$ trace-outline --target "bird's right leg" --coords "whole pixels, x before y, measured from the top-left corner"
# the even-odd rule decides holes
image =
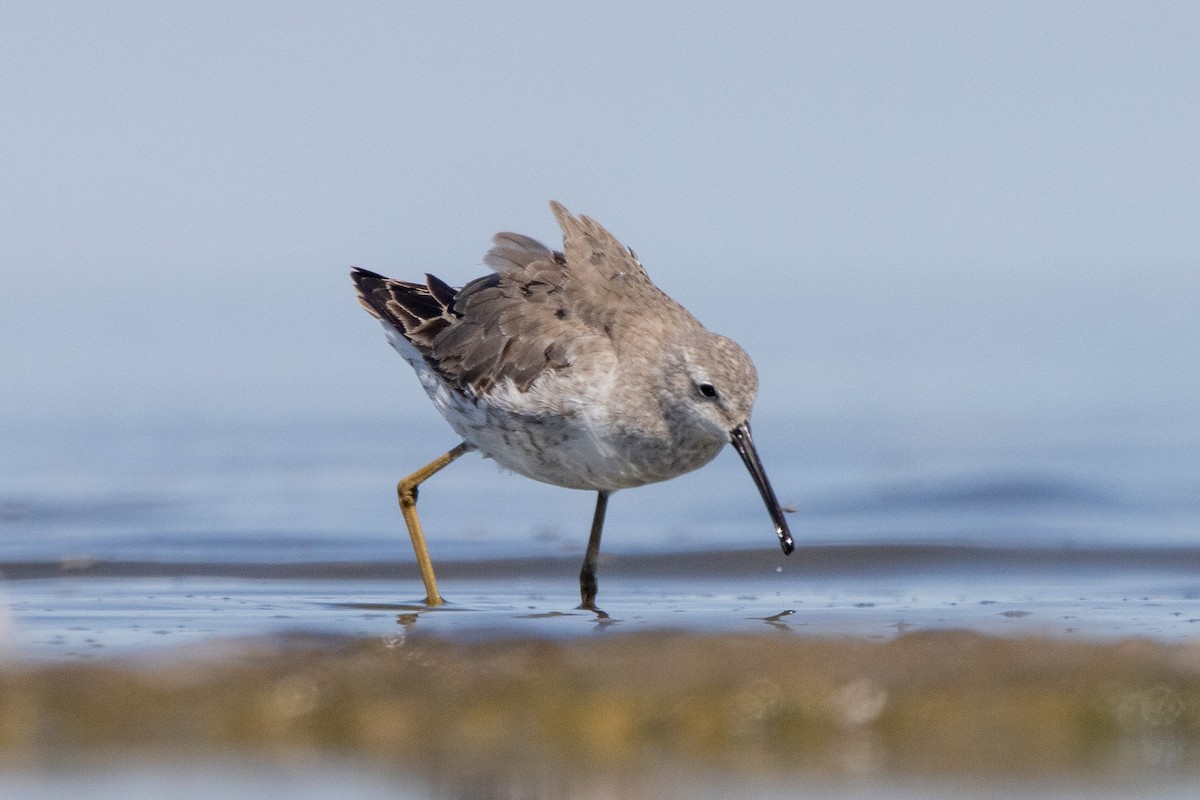
[[[434,571],[416,509],[418,486],[427,479],[473,448],[464,441],[445,454],[424,467],[399,481],[397,491],[400,506],[412,543],[426,591],[425,605],[433,606],[445,603],[438,592]]]
[[[593,523],[580,576],[581,602],[580,609],[592,611],[603,614],[594,604],[598,589],[598,583],[596,577],[596,570],[600,547],[601,537],[609,492],[601,490],[597,494],[597,501],[595,509]]]

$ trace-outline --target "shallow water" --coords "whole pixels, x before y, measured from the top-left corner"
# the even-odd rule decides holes
[[[519,637],[532,643],[636,642],[626,635],[673,628],[720,643],[732,635],[761,634],[795,641],[802,655],[828,636],[887,643],[912,633],[963,630],[1024,641],[1123,642],[1133,637],[1186,646],[1200,625],[1200,423],[1176,418],[1029,420],[829,420],[800,428],[786,420],[758,420],[755,436],[781,500],[793,505],[797,553],[782,557],[753,485],[730,452],[701,471],[666,484],[618,493],[611,504],[599,581],[602,616],[578,610],[577,574],[593,497],[505,475],[475,457],[464,459],[423,487],[420,506],[448,606],[427,610],[394,499],[394,480],[454,443],[439,426],[368,422],[7,425],[0,457],[0,630],[6,671],[91,663],[104,675],[118,664],[221,665],[246,642],[363,640],[391,647],[421,641],[472,643]],[[0,772],[0,794],[31,797],[75,796],[82,779],[97,797],[159,797],[165,785],[228,798],[268,796],[282,786],[290,797],[325,796],[323,776],[336,776],[341,797],[460,797],[1161,797],[1184,796],[1198,761],[1138,737],[1124,767],[1093,780],[1076,765],[1057,777],[1023,780],[1021,764],[993,764],[1001,778],[988,782],[903,775],[892,768],[855,773],[859,742],[837,755],[849,765],[825,772],[697,773],[687,760],[619,778],[603,772],[579,781],[561,773],[477,785],[454,771],[396,771],[306,746],[277,760],[216,755],[164,763],[93,753],[105,766],[73,773],[50,759]],[[1047,675],[1085,666],[1060,652]],[[970,708],[981,699],[972,689],[949,708]]]
[[[1184,780],[1150,780],[1140,783],[1070,786],[1054,781],[1025,781],[1004,785],[943,781],[786,781],[731,781],[719,776],[683,775],[657,776],[641,783],[600,778],[589,781],[519,788],[485,795],[473,793],[472,787],[455,787],[354,764],[328,762],[318,765],[293,765],[285,770],[269,764],[239,763],[197,763],[166,769],[150,766],[135,770],[92,769],[66,771],[51,775],[25,774],[0,775],[0,796],[25,800],[73,800],[81,795],[134,800],[169,797],[178,800],[200,800],[208,798],[253,798],[257,800],[324,800],[335,797],[344,800],[478,800],[482,795],[494,798],[559,798],[563,800],[639,799],[744,800],[826,799],[831,800],[955,800],[961,798],[987,800],[1189,800],[1195,797],[1195,783]]]
[[[433,417],[411,420],[295,421],[265,423],[175,422],[0,423],[0,562],[80,557],[121,560],[242,562],[391,561],[407,557],[393,489],[396,480],[456,443],[442,422]],[[951,417],[756,421],[756,439],[780,500],[797,508],[791,522],[799,545],[953,543],[1006,547],[1191,546],[1200,530],[1200,415],[1162,417],[956,420]],[[482,559],[566,555],[578,559],[586,539],[594,495],[545,485],[502,472],[471,454],[422,486],[421,513],[438,559]],[[728,448],[711,465],[667,483],[616,493],[609,507],[604,551],[626,553],[777,547],[757,493],[736,455]]]
[[[1200,549],[1075,551],[920,547],[853,546],[801,549],[790,558],[761,552],[716,552],[678,556],[631,555],[609,559],[602,568],[600,603],[604,616],[579,610],[574,560],[562,559],[443,563],[441,587],[450,604],[432,610],[421,605],[422,585],[409,564],[302,563],[289,565],[110,562],[8,566],[9,652],[43,660],[121,654],[146,648],[199,643],[222,637],[296,633],[389,637],[413,631],[457,638],[522,635],[557,638],[673,627],[700,632],[754,633],[774,629],[812,635],[851,635],[884,640],[911,631],[963,628],[996,635],[1048,635],[1105,640],[1139,636],[1178,643],[1196,635],[1200,624]]]
[[[595,778],[504,789],[480,795],[478,787],[450,785],[326,759],[318,764],[293,764],[282,770],[276,765],[247,762],[198,763],[166,768],[149,765],[133,770],[101,767],[68,770],[50,775],[33,773],[0,774],[0,796],[36,800],[73,800],[81,796],[136,800],[169,797],[179,800],[200,800],[213,797],[264,800],[326,800],[332,796],[347,800],[467,800],[535,797],[565,800],[608,800],[615,798],[745,800],[825,799],[838,800],[1061,800],[1189,800],[1195,796],[1195,784],[1189,780],[1156,779],[1112,785],[1067,786],[1057,781],[1021,781],[1003,786],[979,781],[867,781],[790,780],[786,782],[743,780],[693,774],[658,775],[637,783],[626,780]]]

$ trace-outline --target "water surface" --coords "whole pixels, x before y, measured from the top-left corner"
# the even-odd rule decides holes
[[[1038,632],[1110,638],[1142,634],[1177,641],[1192,635],[1200,577],[1200,421],[1187,417],[1077,417],[970,420],[920,418],[757,421],[757,439],[782,502],[792,505],[798,552],[783,558],[751,481],[733,452],[678,480],[616,494],[606,527],[600,597],[611,630],[666,626],[708,631],[742,631],[773,623],[806,632],[885,636],[916,628],[962,626],[989,632]],[[394,480],[454,443],[443,427],[413,420],[295,420],[261,423],[193,420],[9,425],[0,459],[0,567],[14,639],[24,654],[48,657],[296,629],[386,635],[405,623],[447,635],[487,632],[579,636],[595,627],[588,614],[576,613],[576,577],[594,496],[514,477],[472,454],[423,486],[420,509],[451,610],[426,615],[404,609],[423,598],[395,501]]]
[[[455,443],[440,425],[374,420],[247,422],[73,423],[5,427],[0,465],[0,588],[7,729],[0,724],[1,792],[34,798],[76,796],[83,781],[95,797],[208,796],[325,796],[331,779],[344,797],[997,797],[1183,797],[1199,766],[1200,703],[1192,679],[1200,594],[1200,424],[1188,417],[1088,418],[756,421],[756,439],[782,502],[793,505],[797,552],[784,558],[750,479],[733,453],[676,482],[617,493],[610,506],[600,578],[600,614],[578,610],[577,574],[594,497],[506,475],[476,457],[465,458],[423,486],[420,508],[448,606],[428,610],[395,502],[394,481]],[[840,678],[809,685],[809,702],[881,699],[847,737],[839,722],[810,742],[804,717],[763,728],[748,751],[715,716],[720,748],[699,756],[675,740],[665,751],[648,738],[634,749],[642,765],[631,774],[582,763],[568,746],[564,766],[538,771],[539,758],[500,758],[509,771],[476,773],[402,738],[390,750],[388,705],[420,701],[411,686],[372,700],[379,677],[354,678],[364,661],[443,650],[450,664],[502,676],[513,659],[561,676],[548,653],[577,664],[596,642],[607,645],[617,674],[650,646],[657,662],[699,665],[695,680],[720,703],[774,685],[786,702],[801,702],[779,678],[809,660]],[[948,766],[930,763],[895,726],[934,711],[956,742],[971,743],[981,725],[1003,733],[1003,757],[985,745]],[[595,742],[630,748],[626,712],[663,708],[643,736],[680,711],[669,684],[632,703],[619,683],[599,707]],[[526,723],[530,700],[499,693],[496,706],[475,706],[477,678],[434,715],[461,720],[463,737]],[[163,690],[184,687],[176,701],[192,710],[205,675],[219,683],[214,697],[261,726],[261,735],[214,736],[191,711],[170,712]],[[735,670],[708,665],[712,655],[742,638],[787,647],[778,669],[751,659]],[[1010,642],[1024,660],[1002,689],[975,679],[995,667],[995,641]],[[128,734],[159,729],[189,754],[147,759]],[[362,741],[310,726],[353,712]],[[541,734],[561,742],[553,695],[534,694],[550,708]],[[598,699],[566,693],[563,708],[582,714]],[[894,654],[923,641],[937,645],[901,665]],[[587,689],[611,674],[603,668],[566,684]],[[25,735],[35,729],[67,737],[57,746]],[[774,735],[798,737],[781,759]],[[953,676],[944,671],[945,652],[962,658]],[[1059,746],[1026,748],[1057,730]],[[62,722],[89,708],[82,729]],[[274,717],[281,702],[301,716]]]

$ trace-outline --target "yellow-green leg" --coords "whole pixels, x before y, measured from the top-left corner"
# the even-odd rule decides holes
[[[432,606],[440,605],[444,603],[438,591],[434,571],[416,509],[418,486],[427,479],[473,448],[464,441],[445,454],[424,467],[399,481],[397,490],[400,506],[412,543],[426,591],[425,604]]]

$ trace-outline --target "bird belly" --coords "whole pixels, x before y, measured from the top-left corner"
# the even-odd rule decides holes
[[[725,444],[725,440],[691,437],[673,438],[664,430],[631,429],[613,423],[598,398],[574,406],[548,404],[543,398],[556,395],[514,391],[510,385],[500,385],[484,397],[474,397],[448,384],[403,336],[385,324],[391,344],[413,368],[435,407],[463,440],[506,469],[538,481],[568,488],[613,491],[671,479],[700,467],[712,460]]]
[[[626,431],[610,429],[605,423],[582,415],[552,416],[532,416],[491,408],[480,415],[460,415],[455,419],[447,418],[464,439],[475,445],[483,455],[512,471],[538,481],[569,488],[612,491],[670,479],[708,463],[722,448],[724,441],[706,442],[699,446],[680,448],[656,437],[639,436]]]

